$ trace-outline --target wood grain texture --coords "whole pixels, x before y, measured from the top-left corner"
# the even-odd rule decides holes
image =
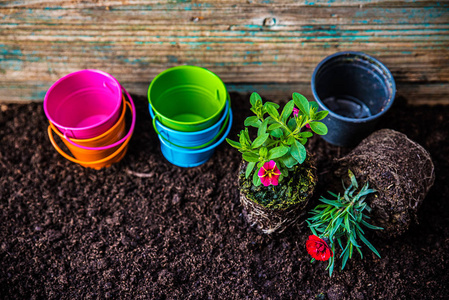
[[[315,66],[326,56],[339,51],[362,51],[379,59],[392,71],[398,86],[398,93],[408,98],[411,104],[424,104],[449,103],[449,1],[376,1],[372,0],[262,1],[143,1],[55,1],[24,0],[20,1],[0,1],[0,101],[27,101],[42,100],[47,90],[58,78],[79,69],[94,68],[103,70],[113,75],[132,93],[144,95],[151,80],[160,72],[172,66],[188,64],[206,67],[221,77],[231,90],[246,92],[257,91],[268,97],[287,97],[295,90],[311,97],[310,79]]]

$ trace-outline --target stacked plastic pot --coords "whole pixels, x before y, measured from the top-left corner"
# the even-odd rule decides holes
[[[79,71],[66,75],[53,84],[47,92],[44,101],[44,111],[49,120],[48,135],[53,146],[62,156],[71,161],[86,167],[97,169],[108,167],[114,163],[119,162],[125,155],[135,126],[136,116],[135,108],[132,99],[128,93],[113,76],[102,71],[89,69]],[[68,154],[58,146],[53,135],[53,131],[61,139],[72,155]],[[126,113],[127,109],[132,115],[132,120],[130,126],[126,126]],[[127,101],[122,91],[127,95]]]
[[[167,160],[173,164],[182,167],[194,167],[205,163],[213,154],[216,147],[223,142],[231,129],[233,118],[229,95],[224,84],[220,78],[209,70],[194,66],[178,66],[164,71],[157,75],[151,83],[148,90],[149,111],[153,120],[153,126],[160,140],[162,153]]]

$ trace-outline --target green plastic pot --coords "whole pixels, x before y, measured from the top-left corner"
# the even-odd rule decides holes
[[[206,69],[195,66],[178,66],[166,70],[157,75],[150,84],[148,91],[148,101],[161,124],[175,130],[189,132],[203,130],[215,124],[220,118],[225,107],[228,94],[225,86],[221,79],[214,73]]]

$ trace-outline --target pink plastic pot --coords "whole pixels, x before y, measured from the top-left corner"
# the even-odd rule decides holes
[[[102,134],[112,127],[116,122],[120,116],[122,101],[122,93],[120,84],[114,77],[107,73],[97,70],[88,69],[75,72],[67,75],[61,78],[53,84],[47,92],[44,101],[44,110],[47,117],[65,137],[81,139],[88,139]]]

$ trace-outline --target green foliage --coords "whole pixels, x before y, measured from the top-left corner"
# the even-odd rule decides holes
[[[318,105],[314,102],[310,102],[302,95],[298,93],[293,93],[292,98],[283,108],[281,112],[279,105],[271,102],[263,102],[261,98],[256,92],[250,96],[251,110],[255,114],[244,120],[245,129],[240,132],[238,142],[226,139],[229,144],[240,151],[244,160],[248,162],[247,169],[245,173],[247,179],[255,167],[260,170],[264,163],[273,159],[281,172],[279,182],[290,173],[293,167],[304,162],[307,155],[306,149],[304,146],[309,138],[315,133],[321,135],[327,134],[327,128],[325,124],[319,121],[328,115],[328,111],[318,111]],[[257,137],[251,142],[248,129],[251,127],[257,128]],[[257,186],[261,184],[256,172],[254,172],[253,179],[253,183]],[[307,123],[312,131],[312,132],[305,130]],[[293,112],[297,110],[297,115]]]
[[[365,221],[370,218],[363,211],[372,211],[365,201],[367,195],[377,191],[373,189],[369,189],[369,185],[367,182],[358,192],[358,183],[353,173],[348,169],[348,173],[351,183],[347,188],[342,182],[345,190],[343,196],[337,195],[335,193],[329,192],[333,199],[327,199],[322,196],[320,200],[323,204],[318,205],[310,212],[313,216],[307,219],[307,223],[313,234],[320,237],[329,239],[334,256],[329,259],[328,269],[331,277],[334,268],[336,244],[338,243],[342,251],[340,258],[342,258],[342,263],[341,270],[343,270],[348,260],[351,257],[355,249],[363,259],[361,244],[357,241],[360,240],[371,250],[380,257],[379,253],[365,237],[363,227],[380,230],[384,228],[374,226]],[[346,242],[345,246],[342,245]]]

